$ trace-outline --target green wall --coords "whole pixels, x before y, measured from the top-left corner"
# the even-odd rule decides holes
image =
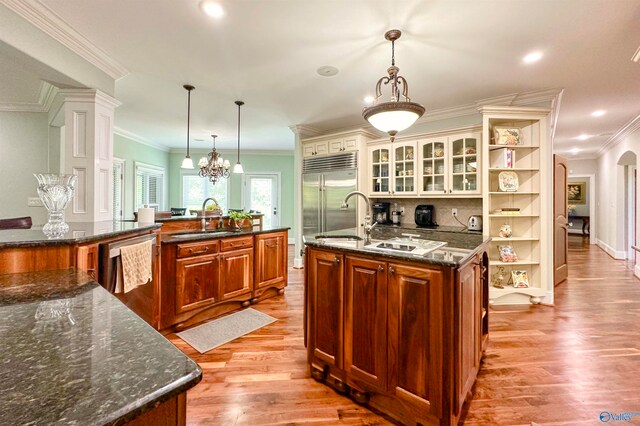
[[[294,206],[294,159],[293,152],[283,151],[266,151],[262,152],[241,152],[241,161],[245,173],[260,173],[279,172],[281,179],[280,183],[281,191],[281,207],[280,226],[292,227],[289,233],[292,237],[295,231],[293,214]],[[169,204],[174,207],[181,206],[180,181],[181,171],[180,167],[184,156],[184,150],[169,153]],[[243,208],[242,201],[242,176],[231,174],[229,191],[230,208],[238,209]],[[200,157],[204,156],[209,151],[198,149],[191,149],[190,155],[196,165]],[[229,159],[232,165],[236,162],[236,151],[219,151],[225,159]]]
[[[139,162],[156,166],[161,167],[165,169],[165,179],[171,184],[172,178],[169,172],[169,152],[154,148],[137,142],[122,136],[114,134],[114,145],[113,156],[125,160],[125,171],[124,184],[125,188],[124,203],[124,219],[133,219],[134,205],[134,162]],[[165,190],[165,202],[164,209],[168,209],[167,193]]]

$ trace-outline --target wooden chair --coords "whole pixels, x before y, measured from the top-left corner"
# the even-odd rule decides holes
[[[32,221],[31,217],[20,217],[18,218],[0,219],[0,229],[30,229],[32,226]]]

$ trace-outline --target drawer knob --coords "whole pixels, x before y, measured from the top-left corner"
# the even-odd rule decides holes
[[[208,251],[209,247],[207,245],[204,249],[204,250],[199,251],[195,251],[191,248],[188,250],[190,254],[199,254],[206,253]]]

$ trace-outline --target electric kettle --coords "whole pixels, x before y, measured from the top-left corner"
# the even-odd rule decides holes
[[[482,231],[482,216],[478,215],[471,215],[468,220],[467,227],[468,230],[475,231]]]

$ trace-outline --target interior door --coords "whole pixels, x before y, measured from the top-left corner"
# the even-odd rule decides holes
[[[567,200],[567,181],[568,171],[566,159],[554,154],[554,255],[554,287],[568,278],[568,267],[567,263],[568,251],[568,232],[567,213],[568,209]]]
[[[245,210],[251,210],[258,211],[264,214],[263,221],[263,226],[270,227],[279,226],[280,222],[279,199],[279,174],[253,174],[247,173],[245,176]]]

